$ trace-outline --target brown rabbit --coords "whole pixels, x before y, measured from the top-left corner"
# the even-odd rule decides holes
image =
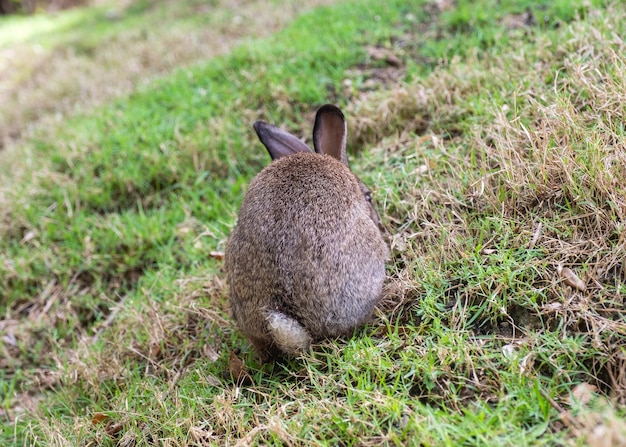
[[[312,340],[349,334],[369,318],[381,295],[388,249],[378,228],[378,217],[372,205],[368,188],[349,170],[346,151],[346,121],[339,108],[326,104],[317,111],[313,133],[314,152],[297,137],[264,122],[255,122],[254,129],[274,160],[252,180],[241,207],[237,224],[226,246],[225,263],[233,315],[239,328],[251,342],[262,362],[283,355],[292,355],[308,348]]]

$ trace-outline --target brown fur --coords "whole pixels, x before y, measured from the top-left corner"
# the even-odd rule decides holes
[[[389,252],[373,218],[375,214],[363,191],[361,183],[345,164],[330,155],[299,151],[290,155],[282,155],[259,173],[251,183],[240,210],[238,222],[227,244],[225,261],[233,315],[239,328],[250,340],[261,359],[266,360],[282,353],[291,354],[307,348],[311,340],[348,334],[368,319],[380,297],[385,274],[384,264]]]

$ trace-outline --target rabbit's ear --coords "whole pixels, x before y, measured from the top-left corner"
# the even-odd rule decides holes
[[[333,105],[326,104],[317,111],[313,133],[313,139],[315,150],[318,153],[331,155],[346,165],[348,165],[346,150],[347,126],[344,116],[340,109]]]
[[[298,138],[287,132],[265,122],[256,121],[253,126],[260,140],[267,149],[272,159],[273,160],[299,152],[312,152],[310,148]]]

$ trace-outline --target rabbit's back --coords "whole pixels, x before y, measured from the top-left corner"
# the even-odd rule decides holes
[[[370,315],[381,294],[387,249],[376,224],[371,217],[369,204],[363,194],[359,181],[344,164],[330,156],[303,152],[276,160],[262,171],[251,183],[241,208],[237,225],[228,243],[226,265],[231,284],[231,300],[234,316],[242,330],[253,340],[268,332],[266,319],[262,313],[268,310],[277,310],[297,320],[313,338],[343,335],[364,322]]]

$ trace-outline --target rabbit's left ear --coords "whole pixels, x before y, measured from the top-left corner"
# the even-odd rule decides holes
[[[256,121],[253,126],[261,142],[264,144],[273,160],[299,152],[312,152],[310,148],[306,144],[290,133],[262,121]]]
[[[317,153],[330,155],[342,162],[347,166],[348,164],[346,149],[347,130],[347,126],[344,115],[338,107],[330,104],[326,104],[317,111],[313,133],[314,148]]]

